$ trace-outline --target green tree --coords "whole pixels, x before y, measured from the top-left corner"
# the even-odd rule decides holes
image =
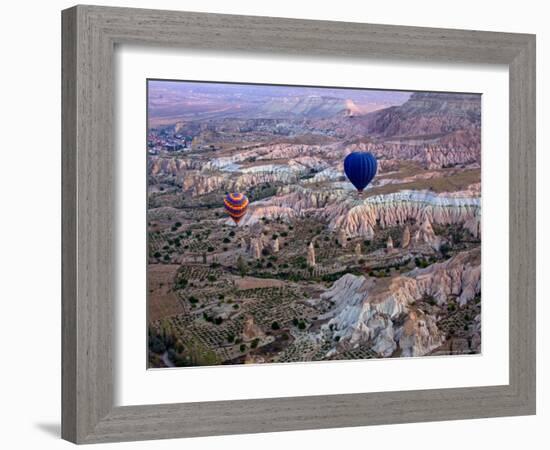
[[[242,277],[243,277],[247,274],[248,270],[248,268],[244,260],[240,254],[237,260],[237,268],[241,276]]]

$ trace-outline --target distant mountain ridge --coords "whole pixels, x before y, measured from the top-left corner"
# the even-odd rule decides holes
[[[302,120],[334,117],[343,114],[362,114],[405,102],[410,96],[409,92],[345,88],[335,88],[264,85],[254,85],[223,83],[178,82],[150,81],[148,85],[148,109],[150,126],[155,127],[169,126],[179,121],[187,121],[233,119],[285,119]]]
[[[479,131],[481,123],[481,96],[476,94],[436,93],[416,92],[403,105],[391,107],[368,114],[363,118],[366,133],[387,137],[447,134],[460,130],[472,132]]]
[[[309,119],[330,117],[345,112],[347,108],[347,100],[333,97],[312,95],[313,96],[284,98],[275,98],[262,105],[255,114],[264,118],[287,118],[292,117]]]

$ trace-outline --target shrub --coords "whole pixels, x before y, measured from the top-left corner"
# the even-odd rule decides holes
[[[272,330],[279,330],[280,328],[280,326],[277,321],[274,321],[271,325]]]
[[[242,343],[244,344],[241,344],[239,348],[241,352],[245,352],[246,350],[246,344]]]
[[[159,354],[163,353],[166,349],[164,342],[158,337],[156,336],[151,336],[149,339],[149,350],[153,352]]]
[[[447,257],[451,249],[450,245],[446,243],[444,243],[440,246],[440,250],[441,254],[445,257]]]
[[[188,282],[188,280],[182,277],[179,277],[176,282],[175,284],[175,288],[178,289],[183,289],[187,286]]]

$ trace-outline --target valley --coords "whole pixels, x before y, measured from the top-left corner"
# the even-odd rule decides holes
[[[149,85],[150,105],[147,146],[148,196],[148,367],[198,366],[224,364],[271,363],[467,354],[481,353],[481,108],[480,95],[331,89],[238,85],[186,83],[181,86]],[[370,152],[378,161],[378,174],[365,190],[359,193],[344,175],[343,160],[350,152]],[[235,225],[224,209],[223,197],[231,191],[245,194],[250,202],[245,216]]]

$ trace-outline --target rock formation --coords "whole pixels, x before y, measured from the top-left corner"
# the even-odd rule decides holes
[[[340,245],[342,248],[346,248],[347,246],[347,237],[344,230],[340,229],[338,233],[338,241]]]
[[[410,243],[410,239],[411,239],[409,226],[407,225],[404,230],[402,235],[401,242],[401,247],[405,249],[409,247]]]
[[[276,197],[252,203],[249,212],[242,222],[249,225],[257,222],[263,217],[287,220],[307,214],[312,214],[329,221],[329,228],[348,237],[360,236],[369,239],[373,239],[376,227],[383,228],[401,225],[409,220],[419,225],[427,219],[432,223],[442,225],[460,224],[476,238],[480,236],[481,206],[478,190],[473,186],[471,191],[438,194],[428,191],[412,191],[404,190],[394,193],[369,197],[359,201],[342,190],[316,191],[296,186],[288,186],[280,189]]]
[[[394,248],[393,241],[391,237],[392,236],[389,236],[386,243],[386,248],[388,249],[392,249]]]
[[[321,211],[330,221],[329,227],[333,229],[343,229],[348,236],[361,236],[372,238],[373,228],[377,226],[384,228],[398,225],[413,219],[418,225],[426,222],[444,225],[461,224],[475,237],[479,237],[480,233],[481,214],[480,199],[475,197],[460,197],[439,195],[427,192],[402,191],[397,193],[377,196],[368,198],[356,206],[351,206],[343,202],[332,204]]]
[[[391,356],[398,348],[403,356],[419,356],[428,353],[442,344],[444,340],[443,333],[437,328],[436,318],[410,306],[425,296],[431,296],[440,304],[445,304],[450,297],[456,298],[460,306],[470,301],[480,292],[481,259],[479,248],[469,251],[463,252],[444,262],[434,264],[424,269],[416,269],[406,274],[389,279],[378,280],[347,274],[336,281],[330,289],[321,295],[321,300],[332,302],[336,306],[331,310],[319,318],[328,320],[323,329],[332,329],[339,338],[339,346],[353,348],[363,344],[368,344],[382,356]]]
[[[260,238],[252,238],[250,242],[250,248],[251,256],[256,259],[260,259],[261,257],[261,252],[263,248],[263,246]]]
[[[437,327],[435,318],[422,312],[418,311],[409,313],[402,327],[398,328],[394,336],[399,345],[401,351],[401,355],[407,357],[422,356],[441,345],[444,340],[444,337]]]
[[[359,243],[356,244],[354,251],[356,256],[359,257],[362,255],[361,244]]]
[[[316,265],[315,254],[315,249],[313,243],[314,242],[310,242],[307,253],[307,264],[309,267],[313,267]]]
[[[364,237],[368,239],[372,239],[376,236],[375,235],[374,231],[371,225],[369,223],[366,228],[364,233]]]
[[[245,320],[242,334],[243,340],[248,341],[252,340],[259,337],[263,337],[264,334],[259,326],[255,324],[253,316],[247,316]]]
[[[277,237],[276,239],[272,240],[272,250],[274,253],[278,253],[280,249],[280,247],[279,238]]]
[[[441,244],[441,240],[435,233],[429,219],[426,218],[415,235],[415,239],[416,243],[424,243],[430,246],[438,251]]]

